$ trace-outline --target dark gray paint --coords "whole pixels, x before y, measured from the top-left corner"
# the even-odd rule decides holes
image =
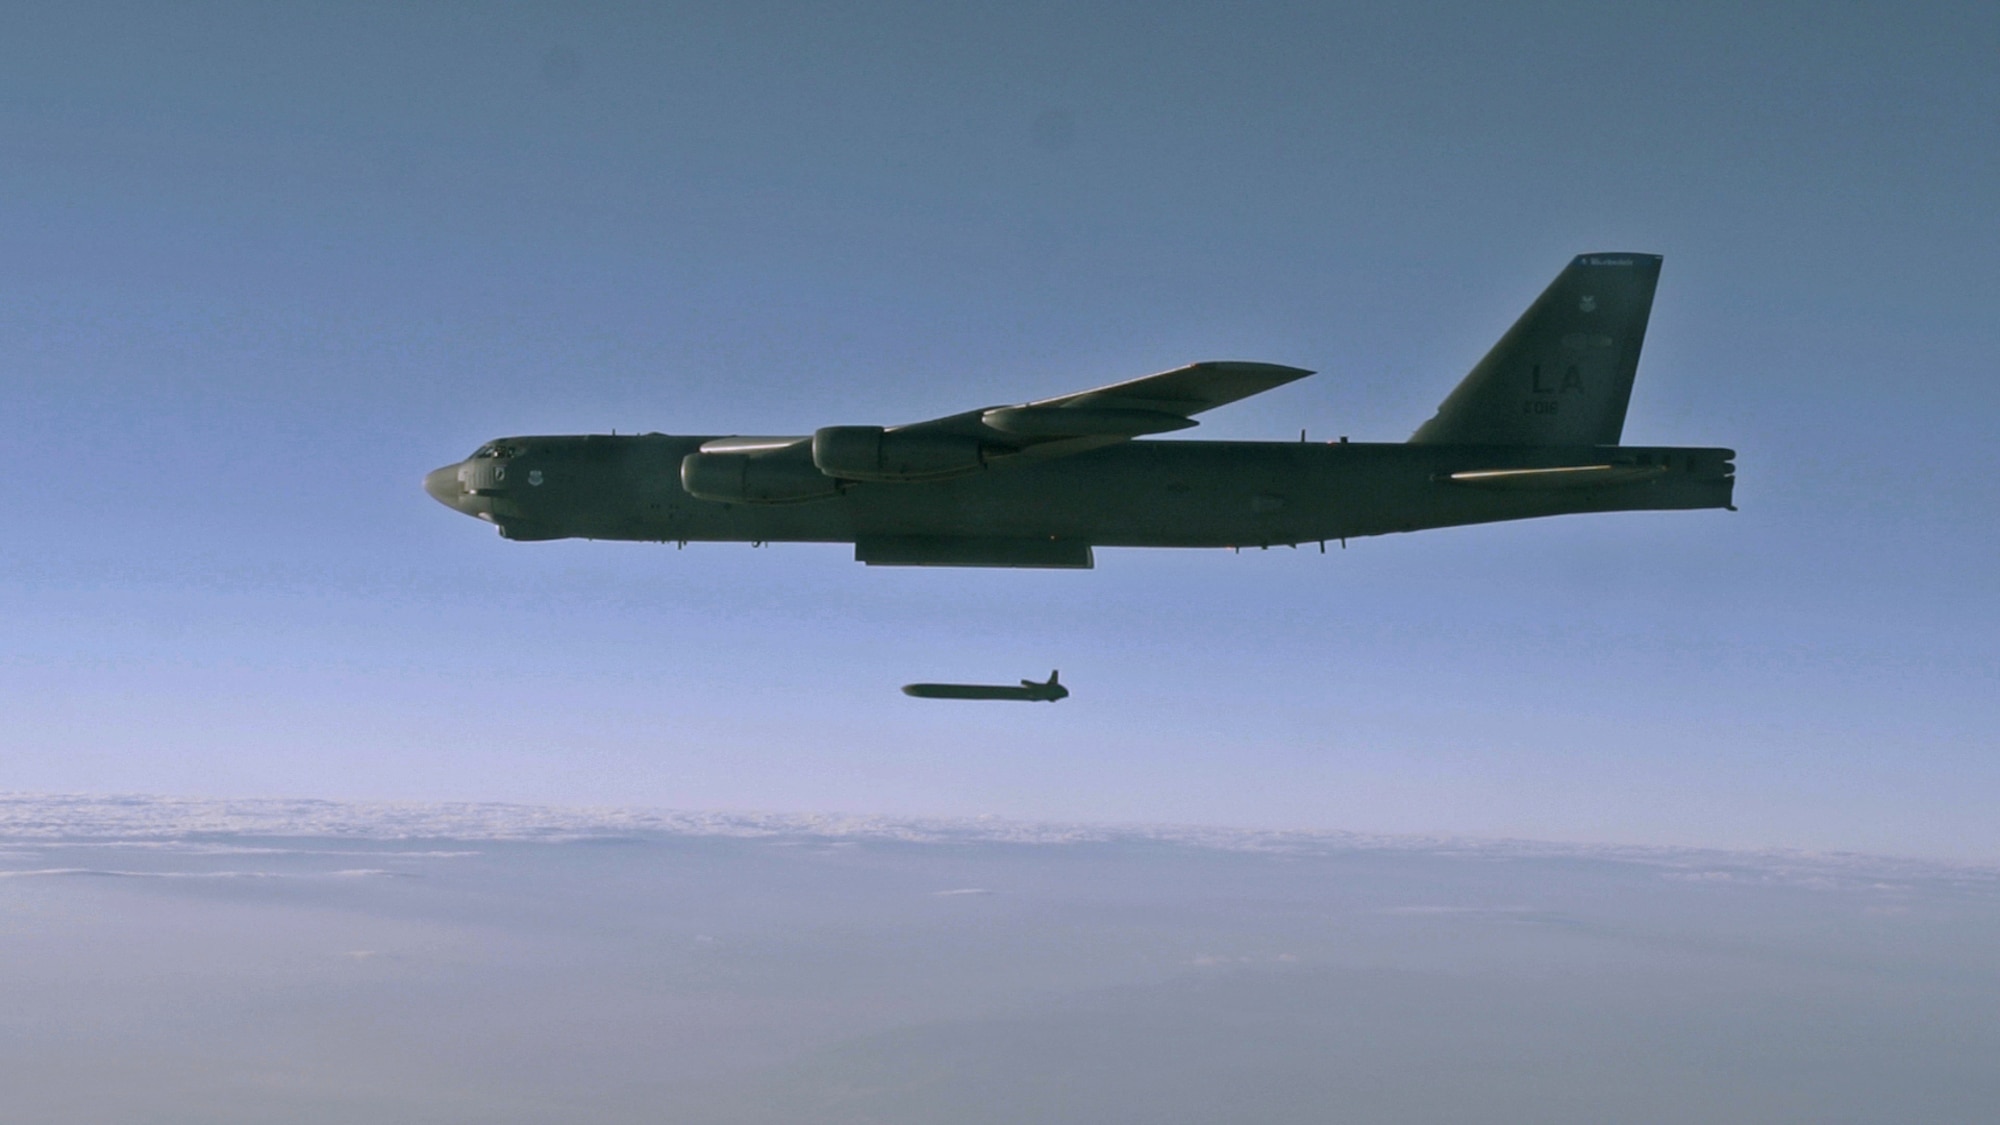
[[[1179,418],[1304,376],[1300,369],[1265,364],[1209,363],[1024,407],[1055,440],[1021,437],[987,420],[1012,418],[1015,407],[975,411],[886,432],[972,443],[987,452],[953,467],[940,460],[937,480],[842,479],[827,471],[829,438],[859,427],[824,429],[815,437],[755,439],[772,445],[758,452],[701,453],[708,436],[537,436],[504,439],[427,477],[425,489],[448,506],[493,523],[511,540],[580,538],[653,541],[854,542],[859,560],[880,565],[1089,567],[1092,547],[1268,547],[1572,513],[1730,507],[1734,480],[1731,449],[1618,445],[1660,266],[1657,255],[1584,254],[1573,261],[1405,444],[1129,440],[1131,429],[1094,436],[1049,421],[1070,416],[1124,420],[1134,405]],[[721,502],[707,489],[750,480],[759,467],[776,492],[800,496],[793,502]]]
[[[903,694],[918,698],[955,700],[1053,702],[1066,698],[1070,693],[1059,681],[1059,670],[1054,670],[1046,683],[1022,678],[1018,686],[1000,685],[948,683],[915,683],[904,685]]]

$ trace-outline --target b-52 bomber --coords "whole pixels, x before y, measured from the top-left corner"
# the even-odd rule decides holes
[[[836,425],[794,436],[577,435],[503,438],[426,477],[425,490],[448,507],[493,523],[507,539],[854,543],[856,560],[870,565],[1091,568],[1098,547],[1271,547],[1471,524],[1585,512],[1732,508],[1733,450],[1619,444],[1661,265],[1660,256],[1599,252],[1575,257],[1406,443],[1141,440],[1197,426],[1195,415],[1306,377],[1306,369],[1257,362],[1203,362],[1081,393],[980,409],[901,426]]]

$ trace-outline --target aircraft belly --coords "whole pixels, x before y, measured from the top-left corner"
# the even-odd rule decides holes
[[[1136,441],[1037,465],[1004,467],[932,483],[854,483],[838,496],[794,503],[728,504],[695,499],[680,488],[672,468],[703,439],[637,438],[609,476],[549,469],[550,487],[519,497],[523,524],[588,538],[756,542],[851,542],[861,539],[926,537],[941,540],[1054,540],[1108,547],[1212,547],[1276,545],[1587,511],[1727,506],[1730,477],[1675,474],[1595,488],[1471,488],[1452,477],[1563,462],[1579,464],[1625,451],[1560,451],[1391,444]]]
[[[856,536],[920,535],[961,538],[1074,540],[1101,546],[1223,546],[1289,542],[1336,535],[1353,493],[1341,487],[1341,468],[1318,447],[1281,443],[1239,444],[1161,442],[1124,445],[1035,466],[1004,469],[924,485],[858,485],[842,498]]]

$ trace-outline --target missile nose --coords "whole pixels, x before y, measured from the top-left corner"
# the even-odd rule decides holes
[[[423,484],[426,492],[441,503],[456,510],[461,510],[465,491],[458,475],[459,465],[455,464],[436,469],[426,474]]]

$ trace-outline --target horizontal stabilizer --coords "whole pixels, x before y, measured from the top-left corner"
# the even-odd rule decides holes
[[[1525,468],[1463,471],[1450,473],[1446,479],[1455,484],[1498,490],[1521,491],[1590,488],[1638,482],[1664,475],[1668,471],[1664,466],[1595,464],[1544,468]]]

